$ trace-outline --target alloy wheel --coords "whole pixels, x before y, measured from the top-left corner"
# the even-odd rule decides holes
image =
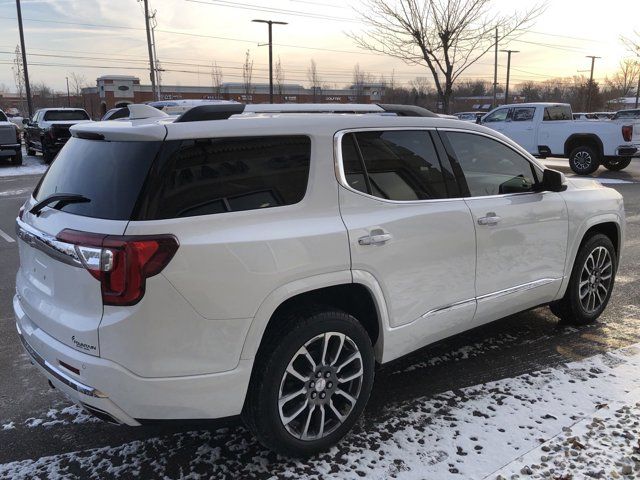
[[[588,170],[592,163],[592,157],[590,153],[586,151],[578,151],[574,156],[574,163],[576,167],[580,170]]]
[[[364,374],[362,356],[355,342],[347,335],[337,332],[327,332],[318,335],[309,340],[293,355],[283,375],[279,388],[278,405],[280,420],[287,431],[296,438],[305,441],[318,440],[331,434],[345,421],[355,407],[362,387]]]
[[[609,251],[602,246],[598,246],[590,253],[585,262],[581,273],[578,288],[579,298],[582,306],[587,313],[592,313],[601,307],[607,299],[613,276],[613,263]]]

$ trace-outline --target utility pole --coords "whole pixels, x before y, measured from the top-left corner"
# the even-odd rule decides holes
[[[269,57],[269,103],[273,104],[273,70],[272,47],[272,25],[287,25],[287,22],[274,21],[270,20],[255,19],[251,22],[264,23],[268,24],[268,35]]]
[[[71,107],[70,97],[69,82],[68,76],[64,78],[66,78],[67,95],[67,99],[68,107]]]
[[[498,59],[498,26],[495,29],[495,41],[494,64],[494,72],[493,93],[493,97],[492,108],[495,108],[497,105],[497,81]]]
[[[161,77],[160,70],[161,72],[160,64],[158,60],[156,45],[155,34],[155,28],[157,27],[156,14],[155,9],[151,17],[153,24],[151,28],[151,33],[153,50],[155,78],[156,78],[156,89],[155,93],[156,97],[156,100],[161,100]]]
[[[149,61],[150,73],[150,77],[153,97],[155,98],[156,93],[155,68],[155,64],[152,47],[150,20],[148,0],[143,0],[144,5],[144,9],[146,30],[148,49]]]
[[[636,91],[635,102],[635,107],[633,107],[637,109],[639,107],[640,93],[640,70],[638,73],[638,82]],[[640,66],[640,62],[638,62],[639,67]]]
[[[593,77],[595,60],[600,58],[602,57],[594,56],[586,56],[586,58],[591,58],[591,62],[590,77],[588,86],[587,107],[586,109],[588,113],[589,112],[591,111],[591,102],[593,82]]]
[[[501,50],[501,52],[505,52],[508,54],[507,65],[506,83],[505,90],[505,104],[509,104],[509,88],[510,72],[511,54],[514,53],[519,53],[519,51],[506,49],[507,50]]]
[[[33,112],[33,106],[32,102],[31,91],[28,74],[27,58],[26,53],[23,29],[23,26],[20,0],[16,0],[17,16],[18,19],[19,33],[20,38],[23,64],[23,68],[28,109],[28,114],[29,118],[32,118]]]

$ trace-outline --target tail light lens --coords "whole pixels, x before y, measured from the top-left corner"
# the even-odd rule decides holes
[[[160,273],[172,259],[179,246],[177,239],[171,235],[137,236],[119,236],[96,234],[65,229],[56,236],[58,240],[75,245],[76,252],[87,271],[101,283],[102,298],[105,305],[116,305],[121,306],[134,305],[144,298],[146,279]]]
[[[633,129],[633,125],[624,125],[626,126],[622,126],[622,134],[624,141],[629,142],[632,140]]]

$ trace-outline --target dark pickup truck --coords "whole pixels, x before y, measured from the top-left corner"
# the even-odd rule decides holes
[[[71,108],[45,108],[37,111],[31,120],[22,120],[25,125],[24,132],[24,138],[27,154],[33,155],[37,152],[41,152],[46,163],[50,163],[71,136],[69,128],[76,124],[91,121],[87,112],[83,109]]]

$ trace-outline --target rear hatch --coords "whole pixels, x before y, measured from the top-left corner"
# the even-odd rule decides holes
[[[19,239],[20,266],[15,283],[22,308],[35,325],[64,344],[89,354],[99,355],[98,329],[103,313],[102,286],[86,267],[91,260],[86,252],[67,240],[61,241],[66,236],[60,233],[68,230],[107,235],[122,235],[132,215],[150,168],[161,145],[161,141],[108,141],[71,138],[55,160],[26,204],[16,226]],[[75,194],[75,201],[53,201],[38,213],[29,213],[35,205],[54,194]],[[85,197],[83,203],[75,203],[79,196]]]

